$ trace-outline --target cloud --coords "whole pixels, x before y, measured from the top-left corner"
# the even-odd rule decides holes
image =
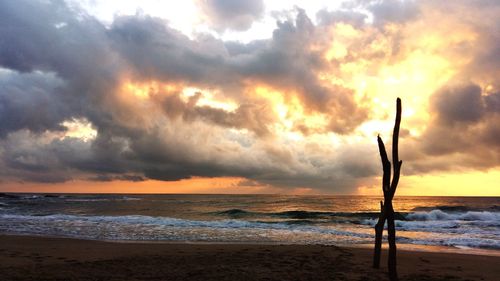
[[[436,121],[445,125],[451,125],[467,123],[473,123],[478,121],[482,118],[486,108],[484,104],[484,101],[481,95],[481,89],[478,85],[472,84],[467,84],[454,87],[450,87],[448,86],[440,91],[433,95],[431,102],[431,112],[438,112]]]
[[[500,93],[487,93],[476,84],[471,82],[464,82],[451,86],[447,86],[439,90],[431,99],[432,121],[424,133],[420,136],[414,149],[421,151],[422,155],[413,160],[409,168],[410,173],[416,173],[449,170],[478,169],[488,169],[500,165],[500,145],[499,136],[500,108],[498,104]]]
[[[149,17],[124,17],[116,19],[109,33],[118,52],[132,64],[134,73],[138,76],[185,83],[195,83],[200,86],[216,88],[239,99],[244,95],[249,83],[258,83],[271,86],[284,91],[297,93],[305,104],[312,109],[332,114],[330,130],[337,132],[347,133],[366,118],[366,112],[355,104],[351,90],[338,85],[332,85],[318,79],[316,72],[329,68],[323,61],[321,52],[311,51],[310,46],[322,39],[321,29],[317,31],[303,10],[299,10],[295,21],[278,22],[278,28],[273,32],[273,39],[246,44],[231,42],[227,44],[210,36],[205,36],[192,40],[174,30],[168,28],[161,20]]]
[[[383,1],[372,1],[367,7],[369,11],[373,13],[375,24],[382,24],[390,22],[393,23],[402,23],[413,20],[417,17],[420,11],[416,1],[411,0],[407,1],[403,0],[387,0]]]
[[[330,18],[335,18],[349,21],[351,19],[359,19],[358,20],[365,19],[360,15],[366,15],[366,13],[370,14],[373,20],[374,25],[381,27],[388,23],[393,23],[400,24],[411,21],[416,19],[421,11],[417,1],[409,0],[357,0],[353,1],[349,1],[342,3],[342,7],[348,11],[336,11],[330,14]],[[327,15],[324,12],[323,15]]]
[[[350,10],[346,11],[341,10],[329,11],[326,9],[322,9],[316,13],[316,17],[319,23],[326,26],[341,22],[349,24],[353,26],[360,27],[365,24],[365,22],[367,19],[367,15],[363,13]]]
[[[259,19],[263,16],[265,8],[263,0],[198,0],[197,3],[205,14],[209,23],[218,31],[222,32],[228,29],[239,31],[243,31],[248,29],[252,26],[253,22]]]
[[[498,102],[500,98],[499,89],[500,83],[498,79],[500,71],[498,35],[499,26],[494,22],[500,11],[500,7],[490,1],[479,1],[472,3],[465,0],[453,3],[426,3],[425,9],[432,9],[439,11],[447,11],[464,15],[459,22],[452,22],[459,28],[468,29],[473,32],[473,46],[463,42],[457,42],[446,50],[457,53],[456,60],[465,57],[469,57],[463,67],[457,69],[452,77],[429,97],[429,110],[430,118],[429,123],[422,135],[410,142],[412,149],[420,152],[413,155],[406,171],[410,173],[418,174],[445,171],[462,171],[495,169],[500,163],[500,143],[499,138],[500,107]],[[465,21],[467,25],[461,25]]]
[[[179,95],[172,95],[161,98],[160,101],[165,112],[171,119],[182,118],[183,121],[190,122],[200,120],[224,127],[239,129],[247,129],[259,136],[266,136],[272,134],[268,125],[272,123],[274,119],[269,109],[266,105],[259,105],[250,103],[246,104],[241,104],[232,112],[208,106],[201,106],[197,105],[199,99],[202,93],[198,92],[187,101],[183,101]]]
[[[44,136],[25,130],[20,130],[7,136],[1,140],[0,145],[1,157],[0,165],[2,178],[7,180],[20,181],[49,182],[63,182],[69,180],[74,177],[79,175],[72,170],[71,166],[65,166],[64,161],[71,162],[77,157],[82,157],[87,154],[88,146],[83,143],[70,139],[61,141]]]
[[[28,129],[34,132],[42,132],[46,130],[61,130],[65,129],[59,124],[64,120],[73,114],[61,103],[53,101],[61,98],[61,89],[64,85],[64,81],[50,73],[22,73],[6,70],[0,70],[2,73],[0,76],[0,85],[2,85],[0,93],[0,120],[2,120],[2,125],[0,128],[0,136],[4,136],[11,131],[16,131],[22,129]]]
[[[456,167],[485,168],[499,166],[499,111],[497,43],[488,37],[495,29],[491,23],[474,29],[479,46],[450,37],[451,43],[443,47],[430,39],[424,45],[413,42],[419,38],[411,32],[422,27],[421,17],[435,4],[407,2],[356,2],[374,13],[375,25],[370,24],[365,14],[358,10],[322,11],[317,14],[320,24],[314,24],[303,9],[297,8],[289,19],[278,21],[271,38],[247,43],[224,41],[209,34],[199,34],[191,38],[170,27],[166,20],[142,14],[131,16],[116,16],[112,23],[105,25],[76,6],[69,6],[62,1],[21,1],[0,1],[0,168],[2,179],[13,181],[59,182],[80,179],[103,181],[120,180],[139,181],[149,179],[172,181],[194,177],[242,177],[253,183],[283,187],[309,187],[340,192],[350,192],[361,183],[372,182],[380,172],[375,136],[364,131],[372,119],[379,123],[387,121],[387,109],[382,101],[394,99],[378,89],[397,80],[427,78],[415,70],[458,61],[464,69],[454,69],[438,90],[421,104],[430,102],[428,123],[417,136],[412,126],[402,134],[402,158],[406,161],[404,173],[445,170]],[[215,1],[203,2],[213,23],[221,29],[244,29],[261,16],[264,8],[262,2]],[[65,122],[84,119],[92,133],[86,139],[70,134]],[[390,70],[401,61],[406,62],[411,68]],[[430,63],[414,66],[420,58],[431,58]],[[406,96],[409,106],[418,97]],[[423,120],[410,120],[408,125],[421,124]]]

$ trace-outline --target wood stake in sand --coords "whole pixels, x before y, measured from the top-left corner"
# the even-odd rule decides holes
[[[380,201],[381,211],[378,222],[375,226],[375,244],[373,262],[373,268],[379,268],[380,264],[380,257],[383,231],[385,222],[387,219],[388,231],[388,240],[389,246],[388,267],[390,280],[398,280],[396,264],[396,244],[394,216],[394,211],[392,201],[399,181],[402,162],[399,158],[398,151],[399,132],[401,119],[401,101],[399,97],[397,100],[397,109],[394,129],[393,133],[392,152],[394,174],[391,183],[391,164],[388,158],[385,146],[379,135],[377,139],[383,170],[383,177],[382,186],[384,197],[384,202]]]

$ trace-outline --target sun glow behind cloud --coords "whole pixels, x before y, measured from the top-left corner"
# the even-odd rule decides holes
[[[324,59],[328,62],[339,64],[339,68],[332,71],[328,69],[318,74],[319,79],[333,85],[340,85],[354,90],[356,103],[370,108],[370,119],[360,124],[357,131],[366,136],[372,136],[381,131],[389,132],[392,120],[386,113],[392,110],[394,98],[401,97],[405,102],[405,109],[403,115],[405,124],[411,128],[410,134],[418,138],[425,129],[430,117],[428,101],[430,96],[441,87],[462,67],[471,60],[466,54],[443,52],[450,45],[463,44],[473,44],[478,35],[464,26],[458,31],[450,31],[459,25],[455,22],[447,22],[445,31],[429,25],[423,20],[403,26],[395,24],[387,24],[384,28],[385,34],[373,27],[359,28],[347,23],[339,22],[328,28],[329,35],[332,39],[324,51]],[[277,131],[299,140],[310,133],[327,132],[327,116],[323,113],[309,110],[293,92],[256,85],[252,85],[247,91],[269,103],[278,121],[271,126]],[[158,80],[149,82],[125,83],[125,90],[142,99],[148,98],[151,94],[181,92],[181,96],[184,101],[198,93],[202,94],[195,105],[217,108],[227,111],[233,111],[238,107],[237,102],[218,98],[213,93],[218,90],[198,88],[194,86],[164,84]],[[396,58],[386,59],[382,54],[396,51]],[[398,36],[402,37],[401,42],[390,41]],[[431,13],[430,17],[433,21],[438,16]],[[359,44],[369,39],[369,44]],[[312,48],[323,48],[322,46]]]
[[[91,141],[95,139],[97,135],[97,131],[93,128],[91,123],[85,119],[71,119],[73,120],[64,121],[62,124],[66,129],[62,138],[68,137],[80,139],[86,142]]]
[[[385,27],[386,32],[404,38],[397,42],[390,40],[399,40],[385,34],[377,34],[376,29],[359,30],[350,24],[341,23],[334,25],[330,30],[333,39],[325,53],[325,59],[329,61],[339,61],[340,72],[326,72],[320,74],[321,78],[351,88],[355,90],[357,102],[361,104],[366,102],[371,110],[371,119],[362,124],[359,129],[366,135],[374,135],[382,129],[387,132],[390,127],[391,118],[387,118],[387,113],[392,111],[395,98],[400,97],[405,101],[405,109],[403,113],[403,118],[407,127],[411,128],[412,135],[419,136],[425,129],[430,117],[428,100],[431,95],[445,84],[460,69],[470,61],[471,57],[464,53],[442,52],[451,46],[459,44],[466,45],[474,45],[477,35],[472,31],[464,29],[457,31],[435,29],[428,25],[423,25],[419,22],[414,27],[411,23],[405,26],[389,25]],[[382,54],[395,52],[395,58],[385,59]],[[375,38],[369,44],[359,44],[364,40],[371,37]],[[367,60],[363,53],[367,53],[375,57],[371,60]],[[348,54],[355,57],[343,60]]]
[[[497,6],[486,9],[462,3],[451,4],[407,1],[394,1],[396,12],[385,9],[385,1],[368,1],[325,4],[321,1],[302,2],[276,1],[249,11],[226,11],[224,6],[198,7],[196,2],[188,1],[175,9],[167,2],[129,0],[118,8],[106,1],[71,2],[74,7],[48,24],[51,38],[63,38],[77,32],[91,31],[61,42],[79,42],[83,47],[76,52],[89,55],[64,57],[67,46],[54,45],[62,59],[30,62],[0,62],[8,71],[0,73],[0,81],[6,88],[5,112],[14,116],[17,111],[23,112],[23,117],[0,128],[4,173],[22,178],[27,163],[8,164],[20,159],[36,159],[32,151],[25,152],[14,146],[20,137],[38,144],[41,160],[46,154],[64,158],[74,154],[77,159],[53,159],[57,168],[43,168],[38,171],[71,171],[55,180],[123,179],[123,174],[142,181],[165,180],[185,185],[189,178],[213,178],[212,184],[227,177],[254,181],[264,190],[300,189],[313,192],[352,193],[358,188],[378,185],[378,155],[373,141],[379,133],[389,142],[393,124],[394,100],[400,96],[404,102],[401,147],[408,184],[402,181],[402,189],[413,190],[422,175],[421,183],[430,187],[439,182],[437,175],[447,176],[467,193],[468,188],[461,184],[456,171],[462,169],[471,178],[497,178],[496,132],[498,84],[495,77],[498,68],[493,61],[495,51],[491,22]],[[458,100],[449,111],[440,98]],[[482,145],[477,149],[466,140],[475,136]],[[39,180],[45,175],[34,175],[31,167],[26,178]],[[449,88],[466,83],[479,87],[479,96],[473,87]],[[64,148],[78,152],[55,155]],[[455,136],[456,141],[440,141],[447,136]],[[18,42],[16,35],[7,34],[12,42]],[[23,54],[22,58],[39,58],[35,55]],[[466,131],[463,138],[455,134],[460,130]],[[12,47],[21,53],[32,50]],[[65,163],[78,163],[66,170]],[[14,61],[21,57],[6,54]],[[461,149],[450,146],[455,143],[462,145]],[[44,19],[38,19],[38,26],[43,26]],[[42,105],[51,105],[47,111]]]

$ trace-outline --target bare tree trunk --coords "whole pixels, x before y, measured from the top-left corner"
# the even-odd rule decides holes
[[[397,102],[397,106],[396,113],[395,124],[393,132],[393,141],[392,145],[393,167],[394,173],[392,181],[390,190],[385,202],[385,206],[388,225],[388,234],[389,250],[388,263],[389,277],[391,281],[395,281],[398,280],[397,270],[396,263],[397,265],[396,246],[396,233],[394,219],[394,211],[392,203],[392,200],[395,194],[397,186],[399,181],[402,162],[399,160],[398,147],[399,133],[401,118],[402,107],[401,105],[401,101],[398,97]]]
[[[386,219],[386,211],[384,207],[384,204],[381,200],[380,204],[381,208],[381,212],[377,223],[375,226],[375,244],[373,264],[374,269],[380,267],[380,260],[382,240],[384,227]],[[391,165],[386,152],[385,145],[379,135],[377,139],[381,159],[383,168],[383,172],[382,187],[384,195],[384,199],[387,200],[386,197],[388,196],[390,187]]]
[[[398,280],[397,270],[396,263],[396,242],[395,231],[394,214],[394,210],[391,202],[386,204],[386,212],[387,216],[388,234],[389,251],[388,260],[388,265],[389,279],[392,281]]]
[[[401,118],[401,101],[398,97],[397,102],[397,109],[394,129],[393,134],[392,155],[394,175],[391,182],[391,164],[388,158],[385,146],[379,135],[377,138],[383,169],[383,178],[382,185],[384,196],[384,202],[381,202],[381,213],[378,221],[375,227],[375,244],[373,266],[374,268],[378,268],[380,263],[380,252],[382,236],[385,221],[387,218],[389,250],[388,263],[389,277],[391,281],[395,281],[398,280],[396,261],[396,235],[394,217],[394,211],[392,201],[399,181],[402,162],[399,160],[398,147],[399,133]]]
[[[381,209],[378,221],[376,225],[375,226],[375,245],[373,261],[373,268],[378,268],[380,267],[380,263],[381,249],[383,232],[385,221],[385,217],[383,201],[380,201],[380,205]]]

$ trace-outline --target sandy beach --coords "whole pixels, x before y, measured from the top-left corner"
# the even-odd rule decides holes
[[[371,249],[313,245],[259,245],[237,244],[182,244],[160,243],[122,243],[46,237],[1,235],[0,240],[0,264],[1,280],[239,280],[387,280],[385,263],[380,270],[371,269]],[[497,280],[500,275],[500,257],[443,253],[437,253],[410,251],[399,251],[398,268],[402,280]]]

